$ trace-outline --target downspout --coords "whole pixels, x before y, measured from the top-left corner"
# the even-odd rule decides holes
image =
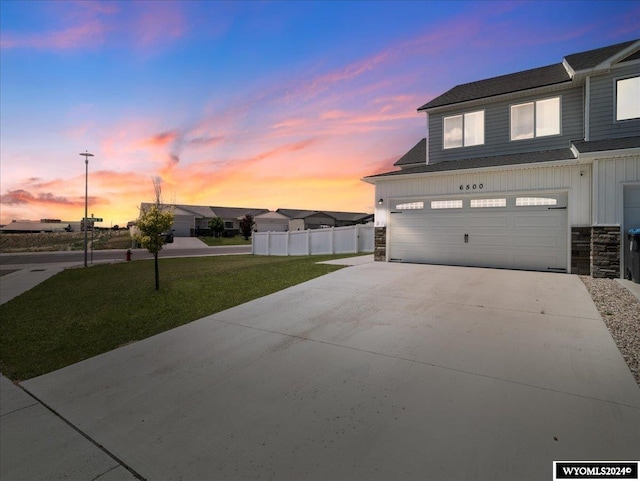
[[[591,76],[587,76],[585,83],[585,90],[584,125],[584,140],[589,142],[590,138],[590,80]]]
[[[426,164],[429,165],[429,115],[430,114],[426,113],[426,159]]]

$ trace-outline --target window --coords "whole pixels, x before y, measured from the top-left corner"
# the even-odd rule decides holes
[[[537,101],[514,105],[511,106],[511,140],[519,140],[560,134],[560,97],[554,97]]]
[[[413,202],[409,203],[397,204],[395,208],[399,210],[416,210],[423,209],[424,207],[424,202]]]
[[[442,200],[440,201],[431,201],[431,209],[454,209],[463,207],[463,200]]]
[[[446,149],[484,144],[484,111],[477,111],[444,118],[443,146]]]
[[[225,221],[224,223],[225,229],[233,229],[234,227],[234,222],[232,221]]]
[[[616,81],[616,121],[640,118],[640,77],[633,77]]]
[[[490,199],[472,199],[470,202],[470,207],[473,208],[496,207],[506,207],[506,198],[494,198]]]
[[[516,207],[527,206],[557,206],[557,199],[553,198],[533,197],[516,197]]]

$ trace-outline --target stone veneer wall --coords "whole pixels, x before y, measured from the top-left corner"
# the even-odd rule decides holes
[[[591,229],[591,276],[595,278],[616,278],[620,277],[620,226],[593,226]]]
[[[591,227],[571,227],[571,273],[579,275],[590,275],[591,271]]]
[[[386,227],[375,227],[374,232],[374,261],[386,261]]]

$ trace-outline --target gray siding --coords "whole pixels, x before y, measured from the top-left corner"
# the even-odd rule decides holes
[[[640,63],[630,65],[620,64],[623,66],[612,69],[608,74],[591,77],[590,94],[591,102],[589,112],[590,140],[598,140],[608,138],[620,138],[640,135],[640,119],[620,121],[615,121],[615,83],[617,79],[640,74]]]
[[[521,152],[542,151],[569,147],[570,141],[583,139],[584,124],[583,105],[583,87],[578,87],[536,96],[525,96],[512,100],[507,100],[464,110],[452,110],[429,115],[429,163],[433,163],[470,158],[509,154]],[[510,141],[510,106],[514,104],[551,97],[561,96],[561,135],[514,141]],[[484,145],[443,150],[443,117],[483,109],[485,113],[485,141]]]

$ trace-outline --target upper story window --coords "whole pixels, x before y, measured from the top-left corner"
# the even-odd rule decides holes
[[[477,111],[444,118],[444,126],[443,143],[444,149],[446,149],[484,144],[484,111]]]
[[[519,104],[511,106],[511,140],[531,139],[531,138],[554,135],[560,134],[560,97],[551,98]]]
[[[616,81],[616,121],[640,118],[640,76],[631,78],[621,79]]]

